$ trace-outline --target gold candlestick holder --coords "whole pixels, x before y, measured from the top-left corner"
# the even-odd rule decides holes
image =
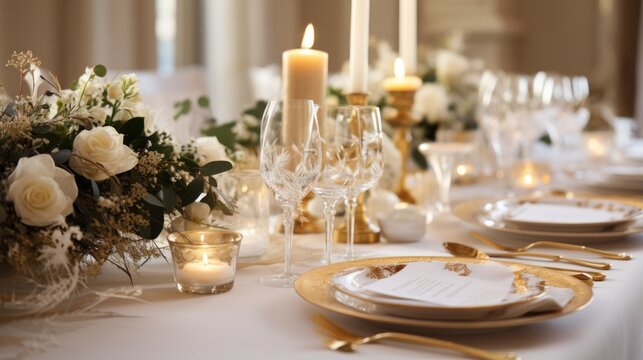
[[[368,218],[365,207],[364,192],[357,197],[357,205],[355,211],[355,223],[354,244],[365,244],[378,243],[380,240],[380,229],[372,220]],[[348,103],[351,105],[366,105],[368,100],[368,94],[364,93],[351,93],[346,95]],[[336,227],[334,234],[335,241],[342,243],[347,243],[347,231],[345,222]]]
[[[401,153],[402,161],[402,165],[399,177],[395,189],[396,195],[403,201],[408,203],[415,204],[416,200],[406,188],[406,184],[407,166],[410,153],[410,143],[412,139],[410,128],[417,123],[417,119],[412,116],[411,111],[414,100],[415,90],[389,91],[389,102],[396,110],[395,116],[390,118],[384,119],[394,127],[395,131],[393,137],[394,144]]]

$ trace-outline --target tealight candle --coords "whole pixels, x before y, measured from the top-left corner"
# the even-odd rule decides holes
[[[511,169],[509,174],[511,186],[515,189],[522,190],[535,190],[540,188],[541,186],[549,184],[551,181],[551,176],[548,165],[543,163],[539,163],[528,161],[527,161],[514,165]]]
[[[611,150],[613,146],[613,132],[593,132],[591,133],[584,134],[583,140],[584,144],[585,152],[587,156],[590,160],[606,160],[610,156]]]
[[[414,91],[418,89],[422,85],[422,81],[419,77],[415,76],[407,76],[405,73],[405,67],[403,59],[398,57],[395,61],[394,68],[395,77],[385,79],[382,85],[384,89],[389,92]]]
[[[190,280],[196,283],[213,284],[215,285],[230,282],[234,276],[234,272],[231,266],[219,260],[209,261],[208,256],[205,252],[202,256],[202,260],[199,264],[194,262],[185,264],[181,276]]]
[[[216,294],[228,291],[233,287],[236,266],[242,234],[224,229],[209,228],[201,230],[190,230],[172,233],[167,237],[171,252],[174,271],[174,277],[179,291],[187,293],[206,294]]]

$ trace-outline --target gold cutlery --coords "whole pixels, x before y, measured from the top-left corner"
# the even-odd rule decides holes
[[[453,243],[443,243],[443,245],[448,252],[454,255],[468,258],[489,259],[489,256],[484,252],[475,248],[463,244]],[[575,277],[580,280],[591,286],[593,286],[592,280],[597,281],[602,281],[606,279],[606,275],[604,273],[591,271],[568,269],[543,266],[544,268],[564,272],[571,276]]]
[[[611,268],[610,263],[605,263],[590,261],[567,257],[559,255],[530,252],[506,252],[504,253],[486,253],[485,255],[489,257],[510,258],[523,258],[527,257],[548,259],[559,262],[564,262],[596,269],[607,270]],[[442,245],[452,253],[469,254],[469,257],[476,257],[480,250],[464,244],[452,242],[446,242]]]
[[[576,270],[552,267],[543,267],[545,268],[563,272],[582,281],[589,286],[593,287],[593,281],[603,281],[606,277],[604,273],[582,270],[578,271]],[[488,255],[482,251],[462,244],[458,244],[452,245],[455,243],[443,243],[443,245],[447,251],[456,256],[481,259],[489,259]]]
[[[509,247],[498,243],[483,235],[477,232],[471,232],[471,235],[478,240],[494,248],[505,251],[514,252],[524,252],[530,249],[539,247],[542,248],[555,248],[571,250],[582,251],[599,255],[604,258],[619,260],[631,260],[632,256],[629,254],[624,252],[620,253],[605,251],[581,245],[570,244],[557,242],[545,241],[536,241],[522,247],[516,248]]]
[[[311,318],[317,326],[328,335],[334,338],[327,342],[327,346],[333,350],[345,352],[352,352],[356,350],[356,346],[369,343],[376,342],[380,340],[393,340],[419,344],[448,349],[462,353],[478,359],[493,360],[519,359],[514,353],[501,353],[488,351],[448,341],[422,336],[396,332],[384,332],[375,334],[368,336],[361,336],[350,332],[321,315],[316,315]]]

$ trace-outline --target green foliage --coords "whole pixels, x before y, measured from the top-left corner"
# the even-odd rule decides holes
[[[328,90],[328,96],[332,96],[337,97],[339,101],[339,105],[344,106],[344,105],[348,105],[348,102],[346,97],[342,89],[333,87],[329,87]]]
[[[131,143],[135,140],[143,135],[144,131],[144,117],[136,117],[127,121],[123,124],[117,129],[118,132],[124,135],[124,143],[127,145]]]
[[[205,108],[209,108],[210,104],[210,101],[208,97],[204,96],[201,96],[197,99],[197,103],[199,107]]]
[[[173,119],[176,121],[177,120],[181,117],[186,115],[190,113],[192,106],[191,101],[188,99],[181,101],[175,103],[174,106],[175,111]]]
[[[219,174],[228,171],[232,169],[232,164],[227,161],[212,161],[202,166],[200,171],[202,175],[206,176],[210,176]]]
[[[106,76],[107,70],[105,66],[100,64],[96,65],[95,65],[93,69],[95,75],[102,78]]]

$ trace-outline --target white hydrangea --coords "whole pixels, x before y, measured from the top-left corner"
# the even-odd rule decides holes
[[[440,83],[450,87],[455,86],[458,82],[470,68],[469,60],[465,57],[457,52],[445,50],[442,50],[438,52],[436,59],[436,73],[438,80]]]
[[[423,117],[426,117],[429,122],[436,123],[445,120],[449,117],[449,98],[447,92],[444,87],[438,84],[428,83],[419,88],[415,95],[413,111]]]

